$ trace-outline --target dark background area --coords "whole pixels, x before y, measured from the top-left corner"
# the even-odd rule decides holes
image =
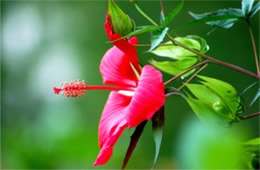
[[[106,165],[98,167],[92,165],[99,151],[97,138],[98,122],[109,92],[99,91],[89,91],[83,98],[67,98],[55,95],[52,88],[63,82],[77,79],[86,80],[87,84],[102,84],[102,79],[99,70],[100,61],[105,52],[112,46],[108,41],[104,29],[105,15],[107,11],[107,1],[96,1],[1,1],[1,38],[2,42],[1,84],[1,166],[6,169],[11,168],[35,169],[70,168],[120,168],[129,143],[129,139],[134,129],[127,129],[119,140],[114,149],[114,154]],[[200,137],[192,136],[197,132],[194,126],[198,126],[197,118],[187,103],[179,95],[167,99],[165,107],[165,115],[166,119],[162,144],[160,153],[156,168],[183,168],[192,161],[184,156],[197,157],[201,156],[195,151],[190,149]],[[252,47],[246,22],[238,22],[232,28],[227,30],[219,28],[207,35],[213,28],[204,24],[199,24],[175,33],[179,36],[198,35],[206,39],[210,47],[208,55],[242,67],[256,73]],[[241,1],[185,1],[184,8],[171,24],[170,28],[180,26],[193,20],[188,11],[199,13],[216,10],[222,8],[241,8]],[[148,168],[152,166],[155,148],[151,128],[151,123],[149,122],[128,165],[129,168]],[[238,72],[211,63],[201,74],[219,79],[230,83],[240,92],[256,80]],[[259,136],[259,118],[252,118],[235,124],[229,129],[225,129],[231,134],[238,134],[242,142],[249,139]],[[149,22],[144,19],[128,1],[116,1],[123,10],[135,21],[137,26],[149,25]],[[138,1],[140,7],[159,23],[160,5],[159,1]],[[256,15],[251,21],[258,51],[259,51],[259,15]],[[144,51],[148,49],[141,46],[138,50],[140,63],[147,63],[149,59],[158,57]],[[165,12],[168,13],[180,2],[176,1],[164,1]],[[245,103],[249,103],[256,92],[256,86],[244,95]],[[150,33],[138,36],[140,43],[149,43]],[[257,102],[246,114],[257,112],[259,108]],[[181,83],[177,81],[171,85],[177,88]],[[164,73],[164,81],[172,77]],[[190,136],[190,140],[186,141],[185,135]]]

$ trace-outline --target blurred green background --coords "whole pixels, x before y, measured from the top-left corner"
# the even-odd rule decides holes
[[[120,168],[129,143],[129,139],[134,129],[127,129],[114,148],[114,153],[107,165],[96,167],[92,165],[99,151],[97,133],[99,119],[109,92],[99,91],[89,91],[83,98],[67,98],[53,94],[52,88],[63,82],[78,79],[85,80],[89,84],[102,84],[102,80],[99,70],[100,61],[105,52],[112,46],[108,41],[103,26],[107,9],[107,1],[27,1],[1,1],[1,38],[2,42],[1,85],[1,129],[1,167],[5,169],[25,168],[23,169],[82,168],[90,169],[99,168]],[[181,97],[175,96],[167,99],[166,106],[164,134],[159,158],[155,168],[192,168],[226,167],[230,168],[237,167],[246,167],[240,160],[241,151],[238,149],[240,142],[259,136],[259,117],[235,123],[230,129],[219,130],[206,128],[201,125],[188,105]],[[233,63],[254,72],[256,72],[251,43],[245,22],[239,22],[230,30],[218,29],[208,35],[213,28],[202,23],[175,33],[180,36],[198,35],[206,39],[210,47],[208,54],[221,60]],[[201,13],[229,7],[240,8],[241,1],[195,1],[186,1],[182,11],[171,24],[171,28],[190,22],[192,19],[187,12]],[[155,149],[151,129],[151,124],[149,121],[127,168],[151,168]],[[256,80],[242,74],[211,63],[201,74],[224,80],[231,84],[240,92]],[[137,26],[150,24],[135,10],[133,5],[127,1],[117,1],[120,7],[135,20]],[[160,6],[159,1],[138,1],[140,7],[155,20],[159,22]],[[256,45],[259,52],[259,14],[251,20],[256,41]],[[144,52],[148,49],[141,46],[138,50],[140,63],[145,63],[156,56]],[[179,1],[164,1],[166,14],[177,5]],[[258,88],[254,86],[244,97],[245,103],[249,103]],[[138,36],[140,43],[149,43],[150,33]],[[256,104],[247,113],[257,112],[260,107]],[[173,82],[173,86],[178,87],[181,82]],[[171,76],[164,74],[164,80],[168,80]]]

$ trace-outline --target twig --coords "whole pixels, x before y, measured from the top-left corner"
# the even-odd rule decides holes
[[[196,72],[186,81],[176,90],[180,91],[183,87],[184,88],[186,84],[187,84],[198,74],[206,67],[208,66],[208,63],[207,63],[203,66]]]
[[[260,78],[260,75],[258,75],[247,70],[232,64],[228,63],[222,61],[211,57],[197,51],[179,42],[174,39],[168,34],[167,37],[171,40],[174,45],[177,45],[198,55],[199,56],[200,56],[213,62],[214,63],[221,65],[234,70],[245,74],[247,75],[255,78],[258,79]]]
[[[240,115],[238,115],[239,118],[244,119],[253,118],[251,117],[259,116],[260,114],[260,112],[258,112],[248,115],[244,116]]]
[[[134,44],[131,46],[140,47],[149,47],[152,45],[150,44]],[[162,43],[157,46],[172,46],[172,44],[164,43]]]
[[[162,0],[160,0],[161,12],[162,10],[163,15],[165,15],[163,4]]]
[[[259,63],[258,58],[256,47],[253,33],[250,23],[249,19],[246,19],[247,24],[250,35],[251,40],[253,48],[255,60],[257,72],[258,75],[260,75]]]
[[[253,77],[257,79],[260,79],[260,75],[258,75],[254,73],[242,68],[232,64],[225,62],[222,61],[211,57],[197,51],[177,41],[168,34],[170,33],[167,33],[166,36],[171,40],[174,45],[177,45],[183,48],[192,52],[197,55],[202,57],[215,63],[223,66],[234,70],[245,74],[249,76]],[[154,21],[147,15],[145,13],[137,4],[136,1],[134,4],[139,13],[145,17],[149,22],[156,26],[158,26],[158,24]]]
[[[183,72],[173,77],[164,83],[165,86],[177,79],[179,78],[188,72],[200,66],[208,63],[212,61],[209,60],[205,60],[189,68]]]

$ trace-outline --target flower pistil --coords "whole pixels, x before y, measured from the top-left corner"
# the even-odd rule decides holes
[[[135,90],[136,89],[132,87],[114,86],[110,86],[92,85],[87,85],[85,84],[85,80],[81,81],[77,80],[76,80],[69,82],[65,82],[60,85],[63,87],[59,88],[55,87],[53,89],[55,94],[59,94],[62,90],[63,91],[63,95],[67,97],[78,97],[85,96],[87,90],[101,90],[118,91],[127,91],[133,93]]]

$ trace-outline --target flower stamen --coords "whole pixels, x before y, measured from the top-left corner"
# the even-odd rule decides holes
[[[140,79],[140,75],[137,70],[131,62],[130,61],[130,65],[136,76],[138,80]],[[141,68],[140,69],[141,71]]]
[[[126,87],[108,86],[100,86],[96,85],[92,86],[88,86],[86,85],[84,79],[83,81],[75,80],[69,83],[67,82],[62,83],[61,86],[63,87],[59,88],[55,87],[53,89],[55,94],[59,94],[62,90],[63,91],[63,95],[67,97],[78,97],[85,96],[86,92],[86,90],[101,90],[118,91],[125,91],[134,92],[135,90],[135,88],[131,87]]]
[[[62,88],[58,88],[54,87],[53,89],[55,94],[59,94],[62,90],[63,91],[63,95],[67,97],[78,97],[85,96],[86,90],[84,87],[85,87],[85,82],[84,80],[80,82],[79,80],[75,80],[70,82],[65,82],[61,84]]]

